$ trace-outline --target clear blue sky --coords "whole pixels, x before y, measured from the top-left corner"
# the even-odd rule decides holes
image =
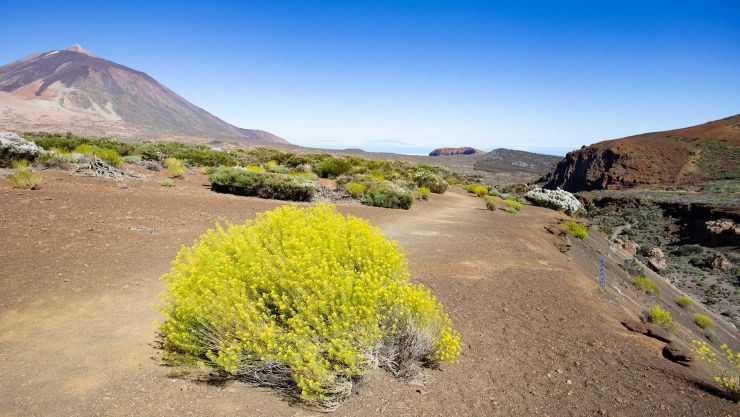
[[[581,2],[529,1],[442,1],[158,2],[5,1],[2,6],[4,18],[0,45],[0,63],[7,63],[33,52],[60,49],[77,42],[98,55],[145,72],[199,106],[237,126],[269,130],[297,144],[361,146],[404,144],[409,147],[458,146],[566,149],[625,135],[685,126],[740,113],[740,4],[736,1],[585,1]]]

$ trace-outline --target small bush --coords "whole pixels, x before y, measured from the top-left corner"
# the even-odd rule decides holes
[[[428,200],[431,191],[429,188],[425,187],[420,187],[417,189],[418,199],[423,200]]]
[[[411,191],[400,187],[390,182],[386,181],[385,183],[372,185],[366,192],[362,200],[362,204],[377,207],[392,208],[409,209],[413,203],[413,196]]]
[[[38,189],[42,180],[42,176],[40,174],[32,172],[32,167],[28,161],[22,160],[13,163],[13,173],[8,176],[9,181],[13,187],[23,189],[29,189],[33,190]]]
[[[703,329],[699,331],[706,339],[713,343],[718,343],[719,339],[718,335],[711,329]]]
[[[74,152],[84,155],[89,158],[93,157],[94,149],[91,145],[87,144],[79,144],[74,150]]]
[[[465,188],[468,192],[474,194],[479,197],[481,197],[487,194],[489,190],[489,187],[482,185],[472,184],[468,184]]]
[[[656,295],[660,294],[660,289],[655,282],[644,276],[635,276],[633,279],[633,285],[639,290],[646,293]]]
[[[318,165],[317,170],[318,175],[323,178],[335,178],[339,176],[347,173],[351,170],[353,165],[351,161],[344,158],[329,157],[324,160]]]
[[[173,186],[173,182],[172,179],[165,179],[161,181],[160,184],[162,187],[166,187],[168,188]]]
[[[513,214],[518,212],[523,206],[524,205],[520,202],[512,199],[505,199],[504,203],[506,207],[506,211]]]
[[[261,198],[299,201],[310,201],[315,193],[314,187],[288,175],[268,173],[258,173],[237,168],[219,167],[208,176],[212,189],[216,191],[248,196],[256,196]]]
[[[632,276],[645,275],[645,270],[637,259],[633,258],[629,258],[624,261],[624,267],[625,271],[629,273],[631,277]]]
[[[726,344],[720,345],[720,350],[724,357],[724,361],[718,361],[714,352],[707,346],[706,342],[698,340],[692,340],[693,347],[692,352],[696,354],[697,359],[706,363],[714,369],[714,378],[724,389],[727,395],[734,401],[740,401],[740,352],[735,352]]]
[[[117,167],[121,165],[123,161],[122,158],[116,150],[112,149],[104,149],[96,148],[94,151],[94,155],[101,159],[104,162],[112,166]]]
[[[489,196],[485,196],[484,198],[486,205],[487,209],[491,211],[495,211],[498,207],[499,201],[500,199],[497,197]]]
[[[364,220],[349,215],[345,218],[330,205],[321,204],[305,209],[287,205],[257,216],[254,222],[210,230],[191,248],[183,248],[164,277],[167,288],[162,309],[164,319],[161,330],[171,363],[193,363],[216,369],[252,383],[281,388],[313,406],[328,410],[334,409],[352,393],[354,383],[378,366],[397,376],[412,376],[418,366],[457,361],[460,353],[459,338],[441,304],[421,285],[410,283],[406,260],[397,246]]]
[[[449,186],[449,185],[442,176],[428,169],[418,169],[411,174],[410,180],[418,187],[423,187],[427,188],[432,192],[436,194],[441,194],[445,192]]]
[[[136,164],[141,162],[143,158],[139,155],[128,155],[123,157],[122,158],[123,162],[125,163],[132,164]]]
[[[571,214],[577,213],[583,211],[583,207],[579,200],[571,193],[561,189],[553,190],[538,188],[534,188],[526,193],[524,197],[534,205],[553,209]]]
[[[517,209],[513,207],[508,206],[504,208],[504,211],[511,214],[517,214],[518,212],[518,210]]]
[[[168,173],[171,178],[176,178],[183,177],[186,171],[185,167],[181,161],[175,158],[166,158],[163,163],[167,169]]]
[[[677,297],[675,301],[677,305],[678,305],[682,308],[685,309],[689,307],[693,304],[691,298],[685,295],[681,295]]]
[[[24,160],[33,160],[40,156],[44,155],[46,151],[35,143],[27,140],[14,133],[4,132],[0,132],[0,166],[11,166],[13,162]]]
[[[348,182],[344,187],[345,191],[354,198],[360,198],[364,195],[367,188],[366,184],[355,182]]]
[[[692,319],[695,324],[702,329],[706,329],[705,330],[714,328],[715,324],[710,318],[705,315],[696,313],[692,317]]]
[[[574,221],[565,221],[567,222],[560,223],[559,227],[564,230],[569,234],[574,237],[582,240],[586,240],[588,238],[588,234],[587,230],[585,226]]]
[[[647,315],[648,320],[652,323],[660,326],[667,330],[672,331],[675,327],[670,312],[664,309],[656,304],[651,307]]]
[[[487,195],[489,196],[496,197],[501,197],[501,193],[495,189],[493,188],[492,188],[488,191]]]

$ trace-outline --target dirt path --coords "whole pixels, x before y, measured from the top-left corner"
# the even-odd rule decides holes
[[[212,193],[197,175],[171,189],[160,188],[155,181],[129,183],[127,189],[107,181],[70,177],[64,173],[47,173],[44,187],[38,191],[15,191],[0,181],[0,283],[4,289],[0,303],[0,415],[26,416],[121,415],[197,415],[301,416],[318,414],[291,404],[269,390],[253,388],[236,382],[213,386],[178,377],[155,360],[155,307],[163,287],[157,278],[166,271],[180,244],[189,244],[216,221],[240,222],[281,203]],[[405,248],[413,277],[427,285],[445,305],[462,336],[464,349],[460,364],[429,372],[425,386],[411,385],[378,372],[333,415],[371,416],[556,415],[670,416],[731,415],[737,407],[703,392],[693,384],[693,373],[661,358],[659,343],[625,332],[618,323],[620,311],[602,300],[587,271],[582,271],[555,248],[542,226],[554,221],[552,211],[527,206],[516,216],[485,211],[482,201],[454,191],[402,211],[343,205],[339,210],[365,217]]]

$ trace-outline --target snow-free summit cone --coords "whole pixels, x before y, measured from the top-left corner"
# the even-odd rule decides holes
[[[0,130],[70,132],[87,135],[125,137],[140,139],[186,137],[208,140],[219,139],[246,141],[258,144],[288,143],[279,137],[265,131],[239,128],[224,121],[193,104],[144,73],[98,57],[77,43],[65,49],[38,53],[0,67]]]

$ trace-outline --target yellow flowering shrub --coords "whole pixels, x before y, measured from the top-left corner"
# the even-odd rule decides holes
[[[583,225],[574,221],[566,221],[559,224],[559,227],[574,237],[585,241],[588,237],[588,233],[586,227]]]
[[[306,208],[287,205],[258,215],[254,221],[208,230],[193,247],[183,247],[164,278],[167,287],[162,306],[164,318],[161,328],[165,348],[171,352],[170,359],[214,367],[246,381],[289,389],[311,405],[324,409],[334,409],[351,393],[353,381],[378,366],[400,376],[417,365],[457,361],[460,353],[459,338],[441,304],[421,285],[408,282],[407,261],[396,243],[388,240],[365,220],[350,215],[342,216],[328,203]]]
[[[173,178],[183,177],[186,171],[184,164],[179,159],[170,157],[170,158],[165,159],[163,163],[167,170],[170,177]]]
[[[675,326],[669,311],[656,304],[650,307],[650,309],[648,312],[647,317],[650,322],[658,325],[669,331],[673,330]]]
[[[714,378],[726,391],[731,398],[736,401],[740,401],[740,352],[735,352],[726,344],[721,344],[720,349],[724,357],[718,360],[716,354],[708,346],[705,341],[696,340],[692,340],[693,347],[691,352],[695,353],[697,359],[702,361],[708,364],[714,368]]]

